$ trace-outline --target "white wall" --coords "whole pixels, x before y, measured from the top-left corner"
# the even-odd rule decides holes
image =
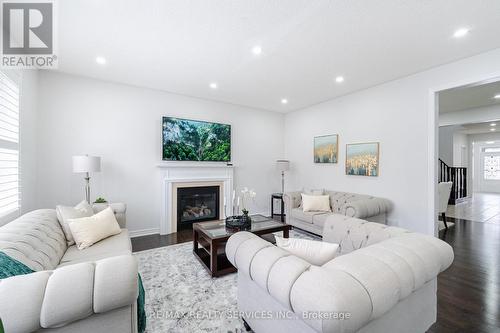
[[[469,153],[468,152],[468,138],[467,134],[459,133],[455,132],[453,135],[453,164],[450,166],[459,167],[468,167],[468,161],[467,163]]]
[[[434,105],[431,98],[433,90],[451,88],[454,84],[461,85],[500,74],[500,49],[469,58],[326,102],[288,114],[285,119],[285,152],[293,167],[292,177],[289,178],[289,186],[294,188],[311,187],[319,187],[352,192],[365,193],[388,198],[394,203],[394,209],[389,218],[389,223],[414,230],[433,234],[435,229],[434,222],[430,217],[435,207],[435,201],[428,197],[430,193],[435,193],[435,179],[431,177],[429,166],[433,164],[435,147],[431,141],[433,131],[429,129],[436,117],[430,118]],[[345,143],[375,141],[381,142],[380,163],[380,177],[366,177],[346,176],[344,171],[345,155]],[[312,157],[312,142],[314,135],[338,133],[340,137],[340,148],[339,165],[314,165]]]
[[[232,125],[232,157],[235,167],[235,183],[238,188],[245,186],[255,189],[258,195],[251,211],[269,213],[270,193],[280,190],[280,175],[275,170],[275,160],[283,157],[283,118],[282,114],[176,95],[164,92],[111,83],[69,75],[43,71],[39,74],[38,159],[38,207],[54,207],[58,204],[74,204],[84,198],[83,187],[83,176],[71,173],[71,155],[87,153],[102,156],[102,172],[94,175],[92,179],[93,198],[103,196],[111,201],[122,201],[128,204],[128,228],[134,231],[159,229],[161,202],[161,187],[160,172],[157,166],[161,159],[161,118],[166,115],[179,117],[228,123]]]
[[[467,135],[462,133],[458,132],[462,127],[458,125],[450,125],[448,126],[443,126],[439,127],[439,136],[438,155],[440,159],[450,166],[459,167],[467,167],[467,158],[468,154],[467,149],[468,142]],[[465,146],[465,151],[461,148]]]
[[[443,113],[439,115],[439,125],[441,126],[458,125],[476,123],[500,120],[500,105],[494,105],[482,107],[453,112]]]
[[[443,126],[439,128],[439,146],[438,155],[440,159],[450,166],[452,166],[454,160],[453,157],[454,150],[453,147],[453,135],[456,130],[456,126]]]

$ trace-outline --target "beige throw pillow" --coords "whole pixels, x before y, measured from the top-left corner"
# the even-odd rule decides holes
[[[84,249],[106,238],[120,233],[121,230],[112,209],[109,207],[91,217],[87,217],[69,220],[69,226],[77,247],[80,250]]]
[[[301,194],[302,198],[302,207],[304,212],[315,211],[324,211],[326,212],[331,210],[330,205],[329,195],[308,195],[303,193]]]
[[[309,195],[325,195],[325,190],[323,189],[304,189],[300,192]],[[300,202],[298,207],[302,207],[302,202]]]
[[[58,220],[62,228],[66,238],[68,247],[75,244],[71,231],[68,224],[68,219],[74,219],[78,218],[89,217],[94,214],[92,207],[84,200],[78,204],[74,207],[60,205],[56,206],[56,212]]]
[[[314,265],[320,266],[330,261],[336,256],[339,244],[325,242],[313,240],[290,238],[284,238],[279,236],[275,236],[277,246],[301,258]]]

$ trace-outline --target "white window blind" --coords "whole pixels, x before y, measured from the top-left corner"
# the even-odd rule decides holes
[[[19,209],[20,205],[19,182],[19,89],[18,85],[8,78],[4,73],[0,72],[0,217],[4,216]]]

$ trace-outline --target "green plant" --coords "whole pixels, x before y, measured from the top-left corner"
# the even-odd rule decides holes
[[[4,333],[4,329],[3,326],[2,321],[0,318],[0,333]]]
[[[101,197],[98,197],[95,201],[94,203],[107,203],[107,200]]]

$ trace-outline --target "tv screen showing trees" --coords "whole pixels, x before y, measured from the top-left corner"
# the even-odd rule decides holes
[[[162,138],[163,136],[163,160],[170,161],[220,161],[227,162],[231,160],[231,126],[227,124],[223,124],[168,117],[163,117]]]

